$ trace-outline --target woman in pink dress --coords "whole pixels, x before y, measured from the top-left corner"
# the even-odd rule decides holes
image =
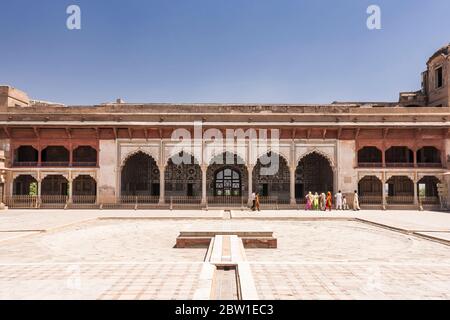
[[[306,203],[305,210],[311,210],[312,208],[313,195],[312,195],[311,191],[306,195],[305,200],[306,198]]]

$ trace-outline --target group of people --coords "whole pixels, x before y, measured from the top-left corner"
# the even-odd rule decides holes
[[[325,211],[327,210],[332,211],[332,206],[333,198],[331,192],[327,192],[327,194],[323,193],[319,195],[317,192],[313,195],[311,191],[309,191],[305,198],[306,200],[305,210],[318,210]],[[335,209],[338,210],[349,210],[349,206],[347,202],[346,196],[342,194],[340,189],[339,192],[334,196],[336,200],[336,204]],[[360,210],[359,203],[359,196],[356,190],[354,191],[353,206],[353,210]]]
[[[305,198],[306,202],[305,210],[313,210],[330,211],[332,210],[333,198],[331,192],[323,193],[319,195],[316,191],[314,195],[310,190]],[[336,200],[335,210],[350,210],[345,194],[344,196],[341,191],[340,189],[334,197]],[[260,196],[258,192],[253,192],[250,199],[252,204],[251,209],[253,211],[260,211]],[[357,191],[355,189],[353,200],[353,210],[360,210],[359,203],[359,196]]]

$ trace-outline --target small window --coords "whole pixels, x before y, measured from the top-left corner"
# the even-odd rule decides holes
[[[435,70],[435,78],[436,88],[441,88],[443,85],[443,71],[442,67],[440,67]]]

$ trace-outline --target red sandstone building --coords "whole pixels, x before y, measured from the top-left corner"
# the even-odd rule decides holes
[[[446,206],[447,193],[438,193],[438,187],[446,186],[450,145],[450,44],[440,49],[428,60],[420,91],[400,93],[399,101],[390,103],[357,102],[353,103],[333,103],[328,105],[218,104],[133,104],[120,101],[93,106],[68,106],[32,100],[23,92],[8,86],[0,87],[0,133],[1,185],[3,201],[8,207],[99,207],[104,208],[127,207],[135,208],[156,207],[213,207],[246,206],[250,194],[255,191],[260,192],[263,206],[303,207],[305,192],[341,191],[351,199],[354,190],[358,190],[362,206],[397,208],[427,206]],[[227,128],[246,134],[245,139],[237,139],[234,146],[213,147],[212,129],[218,129],[225,138]],[[262,175],[260,168],[266,166],[262,160],[267,154],[279,156],[279,167],[275,175]],[[192,147],[181,147],[172,137],[175,128],[189,133],[195,138]],[[172,160],[175,156],[189,159],[190,163],[177,164]],[[262,140],[267,148],[262,152],[254,146]],[[233,159],[222,164],[217,159]],[[269,139],[262,137],[265,129]],[[253,128],[258,136],[252,136]]]

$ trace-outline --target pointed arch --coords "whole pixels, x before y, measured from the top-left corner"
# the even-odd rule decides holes
[[[314,148],[314,149],[306,151],[298,156],[295,163],[298,165],[299,162],[304,158],[310,155],[315,153],[321,156],[326,159],[331,167],[332,168],[336,167],[335,166],[335,164],[333,158],[327,153],[322,150],[318,149],[319,148]]]

